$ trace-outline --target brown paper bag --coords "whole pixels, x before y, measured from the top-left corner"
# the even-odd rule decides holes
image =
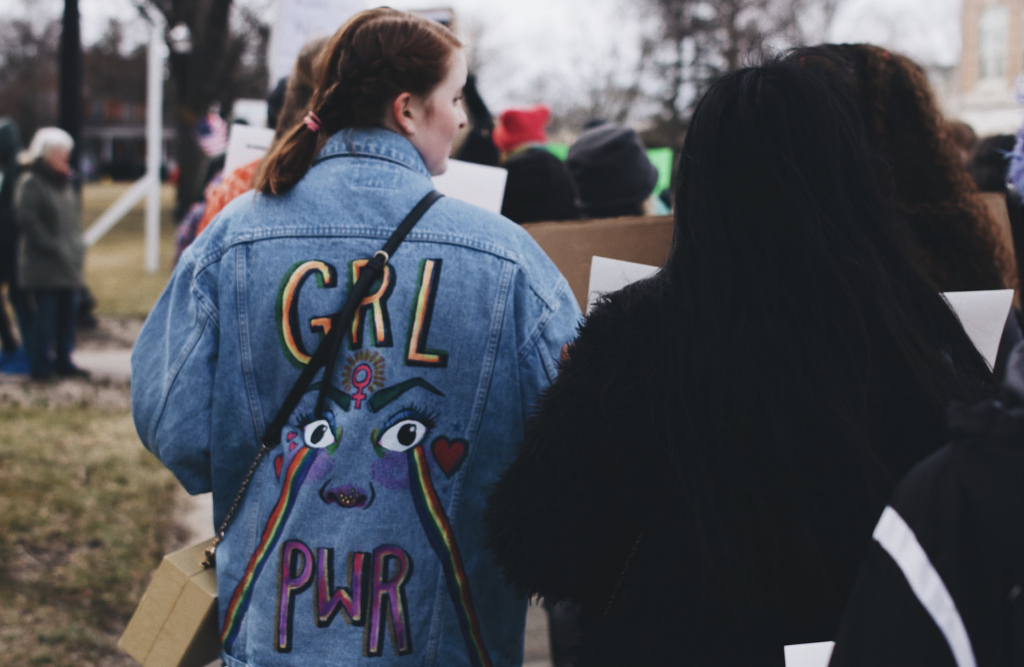
[[[217,659],[221,647],[218,624],[216,569],[203,567],[205,552],[214,543],[212,539],[166,555],[157,570],[119,642],[120,647],[145,667],[202,667]]]

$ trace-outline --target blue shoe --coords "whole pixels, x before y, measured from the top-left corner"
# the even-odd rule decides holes
[[[0,351],[0,373],[23,375],[30,373],[30,362],[23,348],[19,347],[12,351]]]

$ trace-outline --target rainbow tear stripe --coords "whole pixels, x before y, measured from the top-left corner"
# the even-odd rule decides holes
[[[476,667],[493,667],[483,641],[478,619],[473,605],[469,584],[453,532],[433,485],[423,447],[417,446],[408,452],[410,487],[414,504],[424,529],[444,569],[448,590],[453,602],[472,664]]]
[[[234,592],[226,614],[221,639],[225,651],[230,651],[240,629],[242,620],[249,605],[255,582],[278,541],[284,524],[288,518],[303,481],[318,451],[307,447],[302,447],[289,464],[278,501],[266,524],[261,540],[250,559],[246,569]]]

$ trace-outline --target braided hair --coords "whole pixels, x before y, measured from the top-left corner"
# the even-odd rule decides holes
[[[306,174],[327,138],[344,128],[383,126],[387,105],[404,92],[425,98],[443,81],[448,69],[452,52],[463,46],[453,33],[441,24],[416,15],[387,8],[378,8],[357,13],[339,29],[322,50],[314,65],[314,90],[306,110],[317,122],[308,124],[300,123],[289,129],[264,160],[255,181],[255,189],[266,194],[281,194],[288,191]]]

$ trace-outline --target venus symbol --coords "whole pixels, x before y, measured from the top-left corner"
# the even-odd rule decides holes
[[[351,383],[358,391],[351,396],[355,402],[355,409],[360,409],[362,401],[368,398],[365,389],[372,383],[373,377],[373,369],[368,363],[361,363],[354,368],[351,378]]]

